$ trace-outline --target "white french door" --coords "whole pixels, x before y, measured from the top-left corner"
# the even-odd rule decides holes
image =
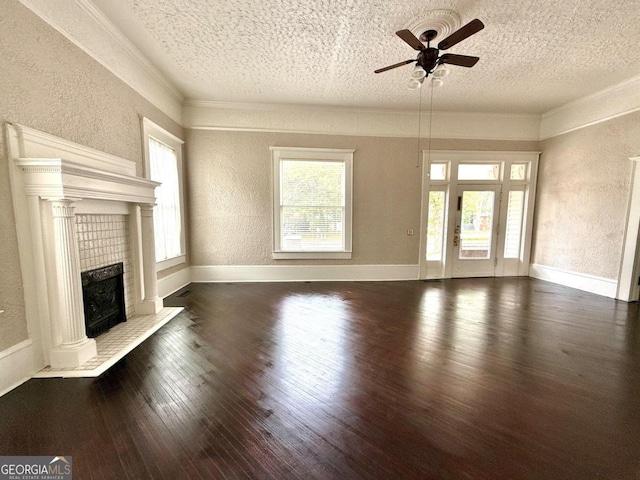
[[[498,237],[497,230],[499,217],[501,185],[458,185],[456,194],[454,230],[452,240],[452,277],[485,277],[494,276],[498,259],[497,244]]]
[[[424,164],[421,235],[420,268],[420,278],[482,277],[499,276],[527,276],[529,267],[531,236],[538,152],[431,152]]]

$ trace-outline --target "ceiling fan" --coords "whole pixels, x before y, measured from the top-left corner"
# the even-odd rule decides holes
[[[404,61],[376,70],[375,73],[381,73],[405,65],[416,62],[417,66],[421,67],[424,71],[426,75],[420,75],[422,80],[432,73],[440,64],[448,64],[466,67],[473,67],[478,61],[480,57],[452,54],[447,54],[439,55],[439,51],[448,49],[483,29],[485,25],[478,19],[474,19],[438,43],[437,48],[431,47],[430,42],[436,37],[438,32],[435,30],[427,30],[421,34],[419,39],[408,29],[400,30],[395,33],[410,46],[419,52],[417,58]],[[426,47],[423,42],[426,42]]]

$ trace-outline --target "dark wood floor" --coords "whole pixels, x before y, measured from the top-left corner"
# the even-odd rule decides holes
[[[640,325],[637,306],[526,278],[453,280],[440,282],[228,284],[190,285],[187,297],[172,296],[165,304],[187,306],[185,311],[98,379],[33,379],[0,399],[0,455],[72,455],[75,479],[204,479],[211,478],[342,479],[356,478],[467,479],[640,479]]]

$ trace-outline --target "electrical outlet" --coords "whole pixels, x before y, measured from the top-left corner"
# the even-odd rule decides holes
[[[407,236],[413,236],[414,234],[414,230],[412,229],[407,229]]]

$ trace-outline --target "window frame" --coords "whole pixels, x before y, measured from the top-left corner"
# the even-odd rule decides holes
[[[272,246],[272,259],[352,259],[352,253],[353,165],[353,155],[356,149],[339,149],[269,146],[272,156],[272,195],[273,203],[272,226],[273,239]],[[344,195],[345,201],[344,210],[344,236],[343,249],[335,251],[297,251],[283,250],[281,244],[281,161],[318,161],[343,162],[345,167]]]
[[[158,272],[179,265],[186,263],[185,215],[184,191],[183,170],[184,172],[183,162],[182,147],[185,142],[181,139],[164,129],[146,117],[142,117],[142,135],[144,166],[143,173],[145,178],[150,179],[150,164],[149,139],[150,137],[166,145],[175,150],[177,163],[179,192],[181,233],[180,238],[180,248],[181,254],[164,260],[156,261],[156,268]]]

